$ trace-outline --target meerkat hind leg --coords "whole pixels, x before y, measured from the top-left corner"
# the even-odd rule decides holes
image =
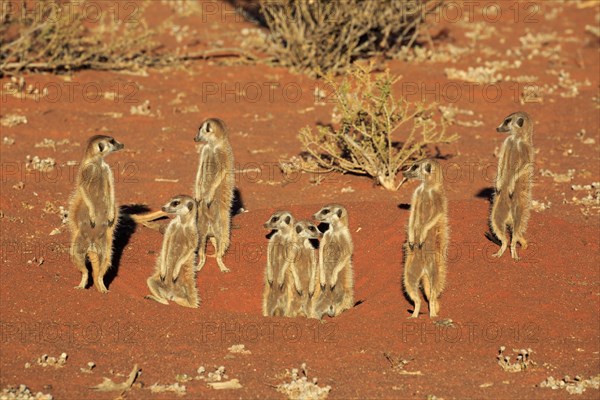
[[[506,232],[506,221],[507,219],[504,213],[500,213],[496,204],[492,212],[491,225],[493,232],[498,238],[501,242],[501,247],[498,252],[491,255],[494,257],[501,257],[508,247],[508,238]]]
[[[206,248],[207,238],[205,233],[200,234],[200,243],[198,249],[198,260],[197,264],[194,269],[195,272],[200,272],[204,266],[206,261]]]
[[[439,307],[437,299],[437,294],[433,289],[433,285],[431,281],[430,282],[430,277],[425,273],[422,278],[423,291],[428,300],[430,317],[432,318],[437,316],[438,309]]]
[[[82,258],[82,257],[78,255],[74,257],[75,259],[74,261],[81,273],[81,280],[79,284],[80,285],[73,287],[76,289],[85,289],[89,279],[89,273],[85,264],[85,258]]]
[[[215,239],[217,246],[215,247],[216,251],[216,260],[221,272],[226,273],[230,272],[230,269],[226,267],[224,263],[222,258],[223,258],[225,251],[225,244],[222,237],[222,232],[219,230],[215,232]]]
[[[147,285],[150,290],[152,294],[148,295],[145,296],[145,299],[149,299],[154,300],[160,303],[167,305],[169,304],[167,300],[161,295],[161,291],[159,286],[160,284],[159,282],[155,276],[151,276],[147,281]]]
[[[88,252],[88,257],[92,266],[92,274],[94,282],[94,285],[100,293],[107,293],[108,291],[103,282],[103,274],[101,274],[101,266],[104,261],[103,257],[99,256],[96,252]]]
[[[406,277],[405,282],[405,288],[406,292],[414,304],[414,310],[412,314],[409,318],[417,318],[419,314],[420,310],[421,301],[418,289],[419,283],[419,278],[413,274],[409,273]]]

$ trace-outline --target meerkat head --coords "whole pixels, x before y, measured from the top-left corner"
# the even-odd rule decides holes
[[[205,141],[208,142],[212,142],[220,140],[223,138],[227,137],[227,128],[225,124],[222,120],[215,118],[211,118],[204,121],[201,125],[195,138],[194,137],[195,142]]]
[[[346,209],[341,205],[335,204],[331,204],[323,207],[323,208],[313,215],[313,218],[318,221],[330,224],[334,224],[338,222],[342,222],[346,227],[348,224],[348,214]]]
[[[436,160],[432,159],[425,159],[414,162],[407,170],[403,171],[403,176],[407,179],[418,179],[422,181],[430,182],[435,183],[440,183],[441,168],[439,164]]]
[[[109,154],[113,152],[118,151],[124,148],[124,145],[112,137],[103,135],[95,135],[88,140],[87,148],[86,153],[88,157],[93,157],[97,156],[104,157]]]
[[[171,214],[179,215],[183,216],[188,214],[193,213],[196,207],[196,202],[191,196],[183,195],[179,195],[172,198],[161,208],[163,212]]]
[[[531,120],[528,114],[524,112],[515,112],[506,117],[500,125],[496,129],[497,132],[502,133],[509,133],[513,135],[526,137],[531,135],[532,129],[532,125]]]
[[[278,211],[273,214],[264,224],[264,227],[273,230],[283,230],[291,228],[295,222],[293,217],[290,212],[284,211]]]
[[[319,239],[320,233],[316,226],[312,223],[308,221],[300,221],[295,224],[294,228],[296,235],[306,239]]]

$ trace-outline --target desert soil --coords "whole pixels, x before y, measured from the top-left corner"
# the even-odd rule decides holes
[[[572,186],[599,183],[599,38],[587,26],[598,29],[599,6],[579,8],[576,2],[449,3],[432,29],[437,57],[409,61],[400,57],[380,63],[402,78],[395,89],[412,101],[436,102],[459,110],[448,129],[460,135],[460,141],[431,150],[445,164],[451,234],[448,280],[437,325],[428,316],[426,302],[418,319],[408,320],[413,307],[402,291],[402,249],[414,183],[405,184],[398,192],[385,191],[367,177],[336,174],[283,176],[277,163],[302,151],[297,135],[301,127],[331,122],[332,103],[315,101],[316,81],[283,68],[234,62],[230,59],[200,60],[181,66],[135,74],[85,71],[69,75],[25,74],[26,84],[48,89],[48,95],[22,97],[5,87],[10,77],[3,77],[2,116],[25,115],[27,123],[1,127],[1,202],[2,264],[0,276],[0,387],[22,384],[60,399],[113,398],[119,394],[91,391],[106,376],[120,383],[137,363],[142,370],[138,384],[124,395],[132,399],[177,397],[172,393],[152,394],[149,385],[175,383],[177,374],[194,376],[201,365],[209,372],[224,365],[228,379],[239,379],[242,389],[214,391],[201,380],[186,381],[187,398],[286,398],[274,388],[291,379],[284,373],[306,362],[309,378],[318,377],[318,385],[331,387],[329,398],[527,398],[567,398],[567,392],[538,387],[548,376],[588,378],[599,375],[599,189],[574,190]],[[68,257],[69,233],[56,210],[67,206],[86,139],[94,134],[109,133],[125,144],[125,149],[106,160],[114,167],[117,199],[121,205],[145,204],[155,210],[173,195],[191,192],[199,154],[193,138],[202,119],[215,116],[227,121],[236,161],[236,183],[244,210],[233,218],[232,244],[225,261],[232,273],[222,275],[212,257],[197,278],[202,305],[195,310],[145,300],[147,277],[152,273],[163,237],[156,231],[122,223],[108,294],[74,289],[81,276]],[[354,244],[355,294],[360,304],[336,318],[323,321],[262,317],[261,307],[267,240],[262,225],[275,210],[288,209],[298,218],[308,218],[324,204],[334,202],[348,207]],[[506,254],[500,260],[491,257],[498,247],[485,238],[497,152],[504,138],[494,130],[506,115],[517,110],[527,111],[535,120],[536,169],[532,196],[536,202],[527,233],[530,246],[516,263]],[[150,22],[172,15],[175,26],[188,27],[182,39],[193,51],[235,45],[254,34],[255,25],[232,13],[230,4],[214,2],[217,12],[196,7],[186,14],[177,3],[156,2],[145,13]],[[515,361],[512,349],[530,348],[536,365],[520,373],[504,372],[495,359],[501,345]],[[44,172],[28,170],[27,156],[56,159],[56,167]],[[37,366],[36,359],[44,354],[57,357],[64,352],[69,356],[64,368]],[[408,361],[402,371],[393,368],[383,353]],[[243,343],[250,354],[230,353],[228,347]],[[599,398],[598,389],[588,389],[580,398]],[[178,45],[173,35],[163,34],[166,47]],[[45,139],[55,140],[55,148],[35,146]],[[486,66],[488,76],[480,69],[465,77],[459,72]],[[149,100],[147,113],[131,112]],[[91,360],[96,366],[90,374],[81,371]]]

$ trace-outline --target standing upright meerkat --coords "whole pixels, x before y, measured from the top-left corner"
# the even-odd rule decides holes
[[[152,294],[145,297],[164,304],[168,304],[168,300],[172,300],[178,304],[186,307],[197,308],[199,304],[199,300],[194,269],[195,253],[198,241],[197,216],[197,203],[192,197],[185,195],[179,195],[174,197],[161,208],[164,213],[175,215],[168,225],[163,239],[162,248],[157,260],[154,274],[147,280],[147,284]]]
[[[429,302],[429,311],[430,317],[437,317],[439,310],[439,297],[445,286],[448,237],[447,199],[443,185],[443,174],[440,164],[432,159],[425,159],[414,163],[408,170],[402,173],[406,179],[418,179],[422,182],[413,193],[408,228],[408,241],[405,250],[404,285],[406,292],[415,305],[411,318],[416,318],[419,314],[421,302],[419,291],[419,283],[423,284],[423,291]]]
[[[348,213],[344,206],[335,204],[325,206],[312,217],[316,220],[328,224],[329,228],[324,232],[319,248],[319,263],[318,268],[321,293],[316,302],[315,312],[317,317],[321,318],[324,314],[334,317],[346,310],[352,308],[354,303],[354,278],[352,262],[353,248],[353,243],[349,229]]]
[[[311,316],[312,303],[314,295],[318,285],[317,266],[317,259],[315,253],[315,248],[311,241],[319,238],[319,231],[315,225],[309,221],[302,220],[296,223],[293,228],[294,238],[292,244],[292,249],[283,271],[287,276],[284,282],[287,298],[287,304],[285,316],[292,317],[302,316],[307,317]]]
[[[491,230],[500,241],[501,247],[494,257],[500,257],[508,247],[508,236],[506,230],[508,226],[511,232],[511,255],[514,260],[519,260],[517,252],[517,242],[524,249],[528,248],[524,236],[530,214],[534,153],[532,140],[533,130],[533,123],[529,115],[523,111],[509,114],[497,128],[497,132],[511,134],[505,140],[501,148],[498,163],[498,169],[495,186],[495,193],[490,220]]]
[[[287,300],[286,292],[279,289],[285,286],[286,269],[291,259],[295,220],[291,213],[286,211],[279,211],[274,213],[263,226],[274,231],[269,240],[267,251],[267,263],[265,273],[265,285],[263,295],[263,316],[284,316]]]
[[[98,291],[105,293],[109,292],[104,284],[103,277],[111,265],[113,236],[118,216],[118,207],[115,201],[114,180],[112,172],[108,164],[104,161],[104,157],[121,149],[125,146],[110,136],[96,135],[89,139],[86,148],[85,153],[76,178],[76,187],[70,201],[68,221],[71,233],[71,241],[70,254],[73,261],[82,274],[80,284],[75,288],[84,289],[88,281],[88,270],[86,264],[86,258],[91,263],[94,284]]]
[[[228,137],[228,129],[222,120],[214,118],[209,118],[202,123],[194,140],[198,142],[202,141],[206,142],[201,151],[196,179],[194,196],[198,203],[198,218],[199,240],[197,272],[202,269],[206,261],[206,245],[209,238],[215,247],[217,264],[222,272],[229,272],[222,259],[230,243],[231,210],[235,185],[233,152]]]

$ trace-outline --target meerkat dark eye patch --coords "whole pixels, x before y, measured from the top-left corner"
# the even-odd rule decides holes
[[[181,201],[175,200],[177,201],[174,201],[170,204],[174,207],[175,207],[179,206],[180,202]]]
[[[104,145],[101,141],[99,144],[98,142],[98,147],[100,152],[103,152],[104,148]]]
[[[510,118],[509,118],[505,120],[504,123],[506,125],[510,124],[511,120]]]
[[[275,216],[274,218],[273,216],[271,220],[273,223],[278,221],[279,219],[279,217]]]
[[[326,209],[324,209],[323,211],[322,209],[322,214],[325,215],[329,214],[330,210]]]
[[[212,127],[210,123],[206,123],[206,130],[207,132],[211,132],[213,131]]]
[[[429,163],[425,163],[424,166],[424,168],[427,173],[431,173],[431,164]]]
[[[524,119],[522,118],[518,118],[517,120],[517,124],[519,127],[523,127],[524,121]]]

